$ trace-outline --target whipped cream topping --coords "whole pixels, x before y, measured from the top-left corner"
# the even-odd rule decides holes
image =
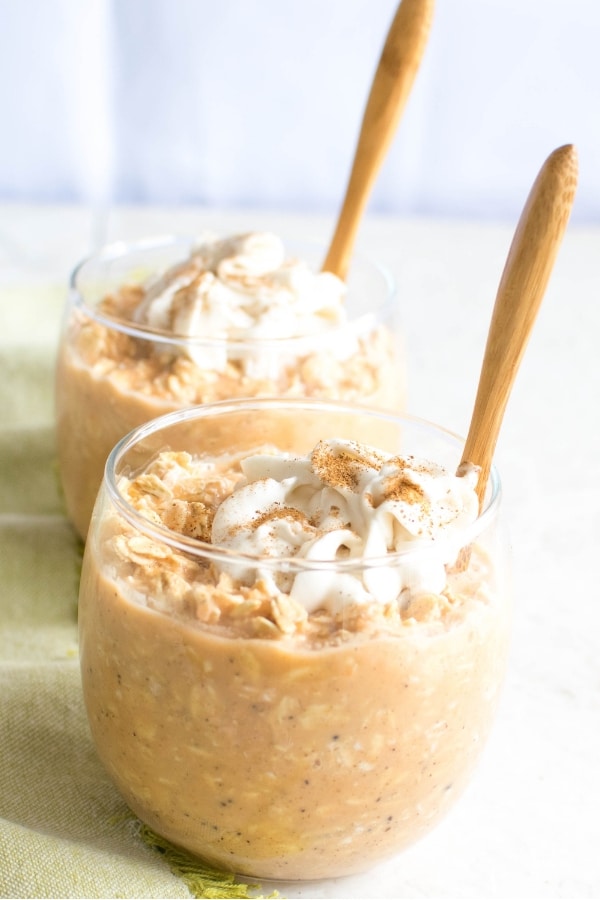
[[[286,257],[284,245],[279,237],[269,232],[255,232],[205,242],[196,247],[187,259],[173,267],[149,284],[135,314],[136,321],[151,328],[183,337],[226,340],[231,342],[258,339],[280,339],[317,335],[346,321],[344,302],[346,287],[343,281],[331,273],[312,271],[306,261]],[[200,366],[222,371],[230,358],[238,360],[255,375],[265,363],[264,349],[258,354],[240,346],[220,347],[190,343],[177,348]],[[335,350],[344,358],[355,351],[355,343]]]
[[[226,563],[225,569],[236,579],[249,585],[261,578],[278,590],[287,592],[310,613],[320,607],[336,612],[349,603],[394,602],[407,587],[412,592],[441,592],[446,583],[445,566],[454,563],[464,542],[464,529],[478,517],[477,470],[473,466],[458,478],[434,462],[411,457],[392,456],[353,441],[337,439],[320,442],[307,457],[262,454],[246,458],[241,464],[245,478],[218,508],[212,525],[212,543],[244,555],[312,560],[356,560],[363,565],[350,568],[273,572],[270,567]],[[369,560],[383,559],[395,552],[407,550],[413,551],[387,563],[369,565]]]

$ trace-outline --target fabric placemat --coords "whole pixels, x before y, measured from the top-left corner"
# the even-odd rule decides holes
[[[106,775],[94,751],[84,711],[80,685],[77,640],[77,599],[82,547],[64,516],[56,462],[53,399],[54,362],[64,298],[62,286],[0,285],[0,896],[4,898],[97,898],[243,897],[254,895],[259,886],[250,887],[227,874],[204,868],[201,863],[163,842],[132,815]]]

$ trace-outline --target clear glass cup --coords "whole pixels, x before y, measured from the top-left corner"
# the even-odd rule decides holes
[[[318,560],[239,554],[209,542],[202,530],[206,509],[219,492],[215,482],[189,479],[194,512],[192,529],[170,526],[180,507],[165,488],[169,478],[145,472],[167,450],[186,467],[188,458],[210,460],[255,454],[267,445],[304,456],[322,439],[343,438],[369,444],[387,452],[434,460],[454,472],[464,443],[457,436],[419,419],[322,401],[261,399],[208,404],[161,417],[130,433],[110,453],[85,547],[80,593],[80,655],[84,698],[93,738],[102,762],[131,809],[157,833],[218,866],[257,878],[286,880],[319,879],[359,872],[398,852],[427,833],[454,804],[470,778],[492,724],[505,672],[510,626],[509,558],[500,513],[500,480],[494,467],[480,517],[460,535],[461,552],[441,570],[446,583],[442,593],[422,592],[414,574],[423,565],[440,564],[438,543],[406,544],[383,559]],[[379,574],[400,573],[407,587],[386,606],[374,601],[333,615],[317,607],[305,621],[297,618],[287,599],[290,580],[304,576],[313,585],[358,575],[376,585]],[[236,566],[252,572],[258,566],[284,581],[283,596],[263,588],[244,591],[236,581]],[[165,516],[157,518],[128,484],[143,472],[143,493],[159,499]]]
[[[388,272],[367,258],[356,255],[348,275],[347,324],[327,327],[318,334],[305,337],[237,340],[192,338],[144,327],[122,314],[117,318],[102,306],[108,296],[135,296],[135,289],[188,257],[196,243],[194,238],[173,236],[111,245],[78,266],[72,276],[57,360],[56,381],[56,407],[59,468],[68,516],[84,539],[106,458],[115,443],[132,429],[157,416],[191,405],[240,397],[271,396],[306,396],[346,402],[361,402],[399,412],[405,405],[405,365],[400,343],[394,282]],[[285,241],[287,255],[306,260],[314,271],[319,271],[326,249],[316,243]]]

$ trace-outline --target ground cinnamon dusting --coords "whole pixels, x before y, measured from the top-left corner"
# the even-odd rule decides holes
[[[428,509],[430,505],[425,499],[424,491],[419,485],[415,483],[401,470],[397,475],[391,476],[384,481],[384,491],[386,499],[421,505],[424,511]]]
[[[354,453],[344,450],[333,451],[322,441],[317,444],[311,455],[311,461],[314,472],[324,483],[334,487],[345,487],[355,491],[358,485],[360,470],[366,468],[373,468],[374,463],[382,464],[383,458],[374,459],[364,456],[357,451]]]
[[[293,507],[285,506],[276,506],[252,520],[250,524],[253,530],[255,530],[264,524],[279,518],[290,518],[305,524],[308,522],[307,516],[301,511]]]

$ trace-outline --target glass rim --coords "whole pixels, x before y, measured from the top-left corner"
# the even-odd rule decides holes
[[[413,557],[435,553],[442,543],[434,539],[409,541],[402,548],[379,557],[336,559],[308,559],[293,557],[272,557],[238,552],[187,536],[151,521],[134,508],[120,493],[115,478],[116,467],[130,449],[146,438],[181,422],[216,414],[221,415],[242,410],[289,409],[294,407],[309,410],[342,412],[392,421],[402,421],[434,432],[457,443],[457,449],[464,445],[464,439],[451,430],[414,415],[378,410],[368,406],[302,398],[244,398],[236,400],[225,400],[183,408],[155,418],[132,430],[114,446],[106,460],[103,481],[111,501],[125,520],[137,530],[154,540],[166,544],[176,551],[220,563],[267,569],[278,572],[293,573],[312,571],[351,571],[389,567]],[[468,547],[497,518],[502,498],[502,486],[497,467],[492,462],[487,487],[485,504],[475,521],[461,531],[459,547]]]
[[[170,233],[131,240],[121,240],[106,244],[96,252],[85,257],[73,268],[68,283],[70,303],[91,319],[107,328],[140,340],[173,345],[218,348],[255,347],[259,348],[297,346],[306,343],[314,344],[315,340],[328,339],[340,332],[354,331],[358,334],[371,330],[379,319],[385,319],[392,311],[397,295],[397,283],[391,271],[378,261],[359,251],[353,253],[350,268],[351,274],[353,261],[370,267],[380,278],[385,288],[385,299],[375,307],[343,323],[329,325],[322,331],[286,337],[262,337],[240,338],[189,336],[115,318],[101,312],[86,302],[78,281],[85,267],[95,262],[109,262],[125,258],[130,252],[157,250],[180,245],[190,249],[200,240],[199,236],[177,233]],[[320,240],[291,236],[284,239],[285,246],[302,246],[321,249],[325,255],[326,247]]]

